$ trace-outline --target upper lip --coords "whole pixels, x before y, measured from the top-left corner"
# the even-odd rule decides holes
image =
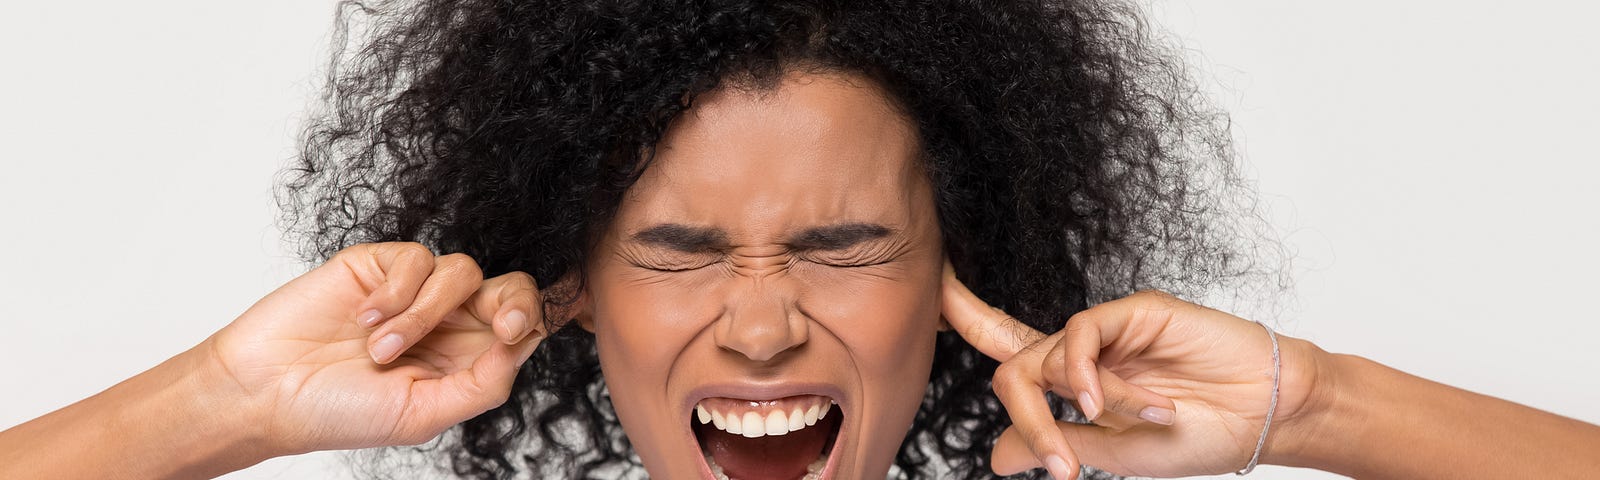
[[[817,395],[829,397],[842,408],[848,403],[843,394],[843,390],[834,384],[818,382],[775,382],[763,383],[745,382],[743,383],[724,383],[703,385],[690,391],[680,411],[690,411],[702,400],[713,397],[758,401],[773,400],[800,395]]]

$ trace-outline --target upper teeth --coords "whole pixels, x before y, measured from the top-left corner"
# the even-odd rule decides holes
[[[825,397],[808,395],[771,401],[755,402],[721,398],[708,398],[699,402],[694,409],[697,417],[702,424],[712,424],[719,430],[752,438],[770,435],[783,435],[813,425],[820,419],[825,418],[833,402]]]

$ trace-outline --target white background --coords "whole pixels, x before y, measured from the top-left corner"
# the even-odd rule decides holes
[[[1595,375],[1600,319],[1592,301],[1600,268],[1600,161],[1595,151],[1600,125],[1600,39],[1591,28],[1600,8],[1587,2],[1377,1],[1314,2],[1242,1],[1148,2],[1152,20],[1184,43],[1217,104],[1231,112],[1243,164],[1271,209],[1273,223],[1295,255],[1296,296],[1279,322],[1283,331],[1336,351],[1360,354],[1422,376],[1592,422],[1600,422],[1600,376]],[[294,154],[294,134],[315,90],[334,8],[326,2],[12,2],[0,20],[0,250],[8,256],[0,265],[0,429],[87,397],[191,346],[302,269],[279,245],[270,193],[275,174]],[[343,478],[327,453],[273,460],[227,478]],[[1302,470],[1262,467],[1255,478],[1337,478]]]

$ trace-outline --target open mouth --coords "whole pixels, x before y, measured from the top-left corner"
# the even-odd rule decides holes
[[[820,395],[797,395],[771,400],[753,400],[718,397],[705,398],[695,405],[692,422],[694,433],[712,475],[720,480],[817,480],[821,478],[843,423],[843,413],[832,398]]]

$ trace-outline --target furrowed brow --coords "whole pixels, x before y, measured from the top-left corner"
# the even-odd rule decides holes
[[[883,225],[864,223],[849,223],[829,226],[811,228],[794,235],[788,242],[792,248],[814,250],[841,250],[849,248],[863,242],[887,237],[895,231]]]
[[[636,232],[631,236],[635,241],[689,253],[703,252],[709,250],[719,248],[726,245],[727,241],[726,235],[719,229],[667,223],[658,225]]]

